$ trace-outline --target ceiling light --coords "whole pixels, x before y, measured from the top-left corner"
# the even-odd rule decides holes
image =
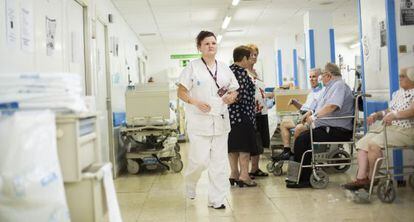
[[[218,35],[217,38],[217,43],[220,43],[222,39],[223,36],[222,35]]]
[[[237,6],[239,4],[240,0],[233,0],[232,3],[233,6]]]
[[[329,5],[335,3],[332,1],[327,1],[319,3],[321,5]]]
[[[226,16],[224,20],[222,25],[222,29],[226,29],[228,26],[230,22],[231,18],[230,16]]]
[[[157,34],[155,33],[139,33],[139,36],[154,36]]]
[[[356,42],[358,43],[355,43],[349,46],[352,50],[353,49],[359,47],[360,47],[360,42]]]

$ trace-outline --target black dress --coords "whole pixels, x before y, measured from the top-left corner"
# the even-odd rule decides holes
[[[257,155],[258,151],[256,142],[255,123],[256,116],[255,103],[255,85],[250,78],[247,73],[245,69],[235,64],[234,64],[229,67],[233,72],[237,80],[239,85],[237,101],[229,106],[230,121],[231,125],[231,130],[229,134],[228,143],[228,153],[237,152],[244,152],[249,153],[252,155]]]

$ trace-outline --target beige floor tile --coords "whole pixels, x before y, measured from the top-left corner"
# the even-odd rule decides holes
[[[202,174],[197,187],[197,196],[195,200],[189,200],[184,197],[184,182],[183,171],[179,173],[159,170],[145,171],[136,175],[123,174],[115,180],[115,185],[122,216],[125,221],[168,221],[206,222],[210,221],[215,222],[274,221],[301,221],[316,221],[320,222],[327,221],[362,221],[366,222],[375,221],[413,221],[414,215],[414,191],[410,187],[397,189],[397,198],[394,203],[390,204],[381,203],[374,193],[371,204],[356,204],[350,198],[346,197],[344,190],[340,188],[340,184],[350,181],[355,175],[356,169],[354,165],[348,172],[341,174],[329,174],[330,182],[328,188],[322,190],[310,189],[286,189],[284,180],[285,175],[277,177],[271,174],[267,177],[255,179],[259,187],[247,188],[232,187],[228,195],[225,210],[217,210],[207,207],[208,201],[208,176],[206,172]],[[183,159],[185,163],[187,144],[182,144],[181,147]],[[260,165],[261,170],[266,170],[267,159],[262,158]]]
[[[235,214],[236,221],[239,222],[249,222],[260,221],[273,222],[277,222],[286,221],[286,218],[280,213],[274,212],[276,213],[257,213],[239,214]]]

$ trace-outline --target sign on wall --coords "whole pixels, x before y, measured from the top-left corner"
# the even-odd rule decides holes
[[[8,45],[11,47],[15,47],[16,45],[17,39],[17,35],[16,16],[16,2],[13,0],[6,0],[6,33],[7,37],[6,37]]]
[[[413,0],[401,0],[400,5],[400,25],[404,26],[409,25],[414,25],[414,11]]]
[[[55,48],[56,26],[56,19],[53,19],[46,16],[45,18],[46,24],[46,50],[47,56],[52,56],[54,52]]]

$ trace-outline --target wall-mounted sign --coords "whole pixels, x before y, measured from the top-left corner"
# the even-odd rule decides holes
[[[386,30],[385,21],[381,21],[379,24],[380,28],[380,46],[382,47],[386,46],[386,42],[387,40],[386,36],[387,36]]]
[[[185,59],[189,59],[200,58],[201,56],[201,54],[172,54],[171,56],[170,54],[170,59],[181,59],[181,60]]]
[[[46,16],[45,18],[46,24],[46,48],[47,56],[52,56],[54,52],[55,48],[56,29],[56,19],[53,19]]]
[[[401,0],[400,5],[400,24],[403,26],[410,25],[414,25],[414,11],[413,0]]]

